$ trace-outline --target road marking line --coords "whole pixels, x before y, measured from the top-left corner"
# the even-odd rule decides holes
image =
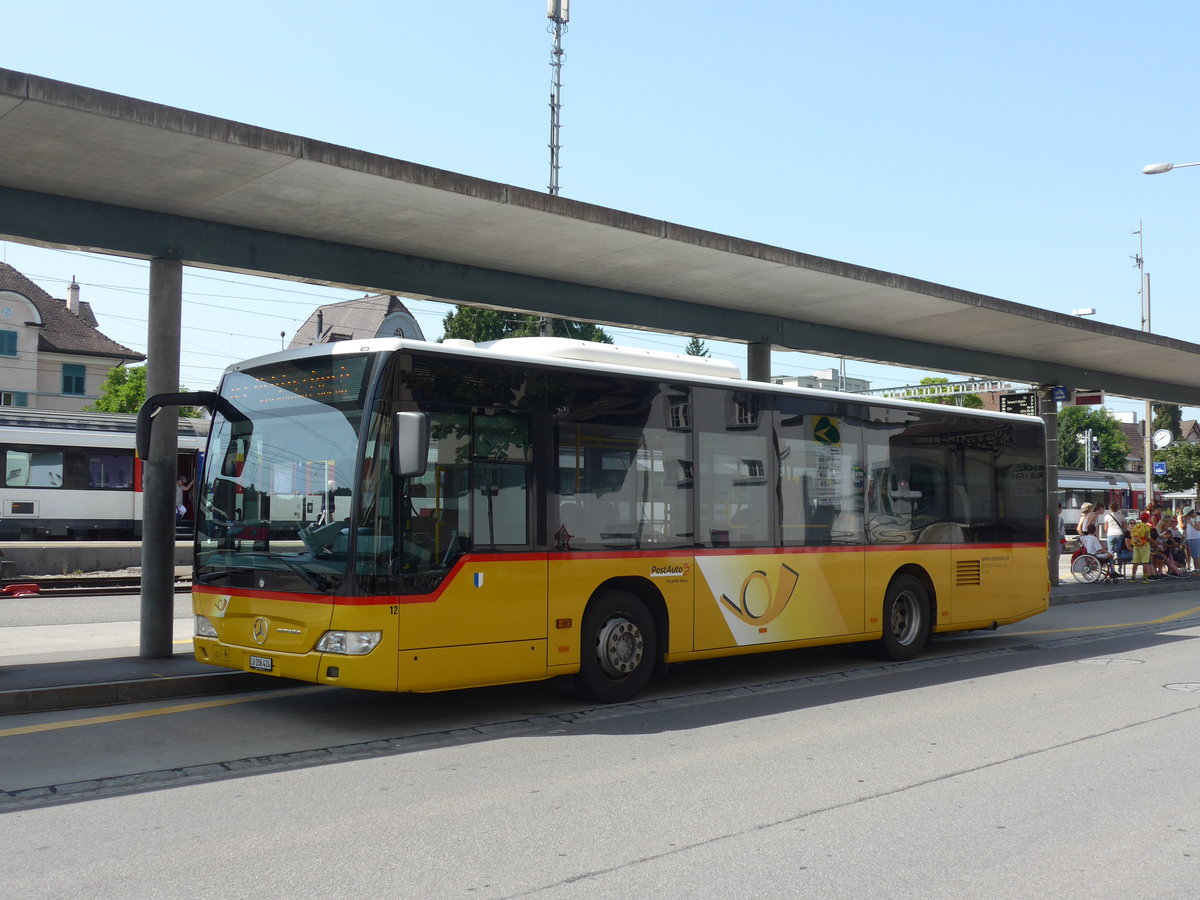
[[[275,698],[285,694],[298,695],[326,689],[322,684],[304,687],[282,689],[225,699],[179,704],[134,712],[129,712],[5,729],[0,729],[0,738],[109,723],[215,708]]]
[[[1080,626],[1067,628],[1013,632],[1004,632],[1015,636],[1041,635],[1072,632],[1109,630],[1147,625],[1156,625],[1163,624],[1200,613],[1200,606],[1159,618],[1140,622],[1132,622],[1103,625]]]

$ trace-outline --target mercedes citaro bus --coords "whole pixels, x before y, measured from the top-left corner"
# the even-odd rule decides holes
[[[555,338],[515,338],[482,345],[379,339],[324,344],[276,353],[229,367],[215,393],[152,396],[141,412],[140,446],[147,447],[153,411],[170,404],[208,405],[214,415],[198,491],[193,589],[196,659],[215,665],[318,683],[387,691],[431,691],[571,676],[581,693],[603,702],[629,699],[667,663],[838,643],[873,642],[892,660],[913,658],[934,634],[1007,625],[1045,611],[1048,604],[1044,431],[1037,418],[746,382],[728,362]]]

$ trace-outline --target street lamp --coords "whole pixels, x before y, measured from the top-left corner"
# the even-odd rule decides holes
[[[1156,164],[1150,164],[1143,167],[1142,172],[1147,175],[1162,174],[1177,168],[1196,166],[1200,165],[1200,163],[1175,164],[1171,163],[1160,163]]]

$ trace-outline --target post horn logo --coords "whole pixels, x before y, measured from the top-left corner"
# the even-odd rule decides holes
[[[267,639],[269,632],[269,622],[263,617],[258,617],[254,622],[252,628],[252,636],[256,643],[263,644]]]
[[[781,564],[779,579],[772,595],[768,577],[764,571],[756,570],[750,573],[743,582],[737,603],[722,593],[721,600],[738,619],[750,625],[764,626],[778,617],[791,599],[799,578],[798,573],[785,564]],[[754,582],[762,582],[761,587],[756,589],[751,587]],[[764,597],[770,598],[764,606]]]

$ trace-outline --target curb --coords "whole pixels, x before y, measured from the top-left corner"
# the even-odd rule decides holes
[[[218,671],[211,674],[201,673],[95,683],[85,683],[0,691],[0,715],[5,715],[113,705],[196,696],[212,693],[232,693],[271,689],[296,683],[291,681],[252,673]]]
[[[1090,585],[1074,583],[1068,583],[1051,588],[1050,606],[1096,600],[1137,598],[1153,594],[1200,591],[1200,579],[1181,579],[1167,578],[1160,581],[1147,583],[1133,583],[1123,580],[1117,584],[1102,584]]]

